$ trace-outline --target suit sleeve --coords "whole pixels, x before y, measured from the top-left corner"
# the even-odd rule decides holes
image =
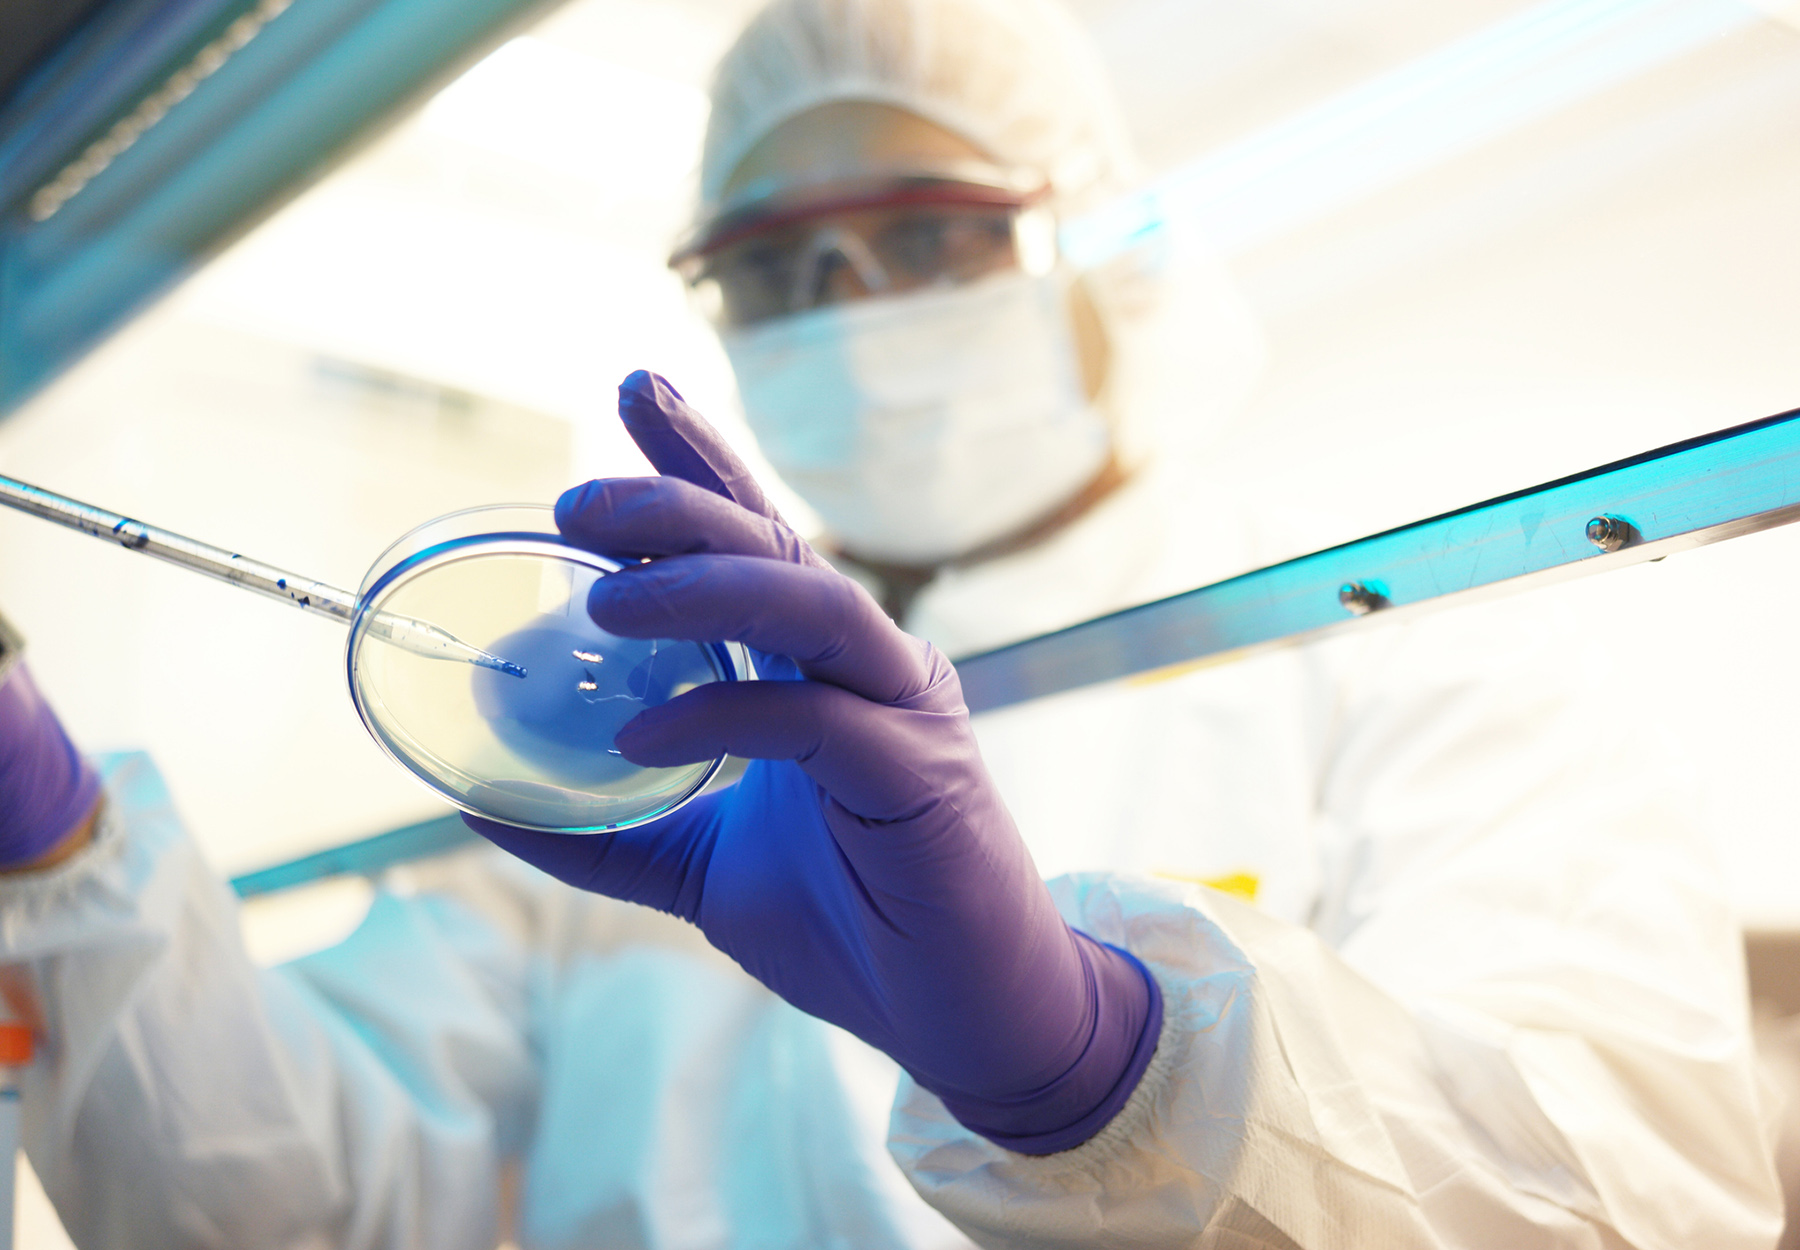
[[[497,1239],[497,1169],[508,1139],[522,1132],[537,1080],[519,999],[505,988],[518,980],[518,952],[448,900],[380,896],[357,934],[335,949],[281,969],[258,969],[245,954],[233,899],[183,831],[159,778],[145,756],[112,761],[97,844],[57,869],[0,880],[0,955],[45,1040],[23,1083],[25,1149],[74,1240],[84,1247],[492,1247]]]
[[[1116,1121],[1080,1148],[1039,1160],[1011,1154],[960,1129],[927,1092],[904,1088],[891,1125],[890,1148],[921,1192],[984,1246],[1559,1247],[1772,1247],[1781,1227],[1780,1199],[1763,1130],[1748,1030],[1739,934],[1673,758],[1641,715],[1575,651],[1524,645],[1535,626],[1502,612],[1472,623],[1458,614],[1321,655],[1315,766],[1323,886],[1310,925],[1288,923],[1205,888],[1098,873],[1061,878],[1052,886],[1070,923],[1137,952],[1161,979],[1168,1013],[1152,1068]]]

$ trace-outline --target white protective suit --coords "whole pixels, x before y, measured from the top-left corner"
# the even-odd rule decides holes
[[[1775,1241],[1780,1202],[1757,1114],[1736,931],[1670,769],[1589,660],[1529,598],[1143,685],[1071,694],[980,719],[984,749],[1042,865],[1128,869],[1061,877],[1052,888],[1070,921],[1141,956],[1163,983],[1167,1021],[1151,1071],[1115,1122],[1082,1148],[1044,1159],[1015,1156],[967,1133],[908,1082],[886,1129],[889,1149],[924,1197],[984,1246],[1760,1247]],[[227,893],[201,862],[141,756],[113,763],[101,842],[54,871],[0,880],[0,959],[33,973],[49,1044],[25,1083],[26,1149],[80,1246],[493,1246],[505,1161],[523,1160],[516,1226],[525,1247],[953,1246],[961,1237],[909,1192],[880,1151],[893,1065],[767,994],[678,921],[569,890],[492,851],[476,850],[399,872],[343,945],[270,972],[245,958]],[[1005,618],[1031,628],[1240,567],[1253,546],[1234,506],[1148,477],[1045,546],[932,586],[915,616],[951,646]],[[1184,881],[1233,871],[1262,878],[1259,907]]]
[[[48,1043],[25,1081],[26,1149],[76,1241],[84,1247],[491,1247],[508,1223],[524,1247],[780,1248],[993,1246],[1594,1248],[1749,1250],[1775,1243],[1780,1194],[1758,1117],[1737,933],[1671,764],[1573,631],[1527,599],[1145,684],[1074,693],[978,719],[984,753],[1043,869],[1069,921],[1142,957],[1164,986],[1165,1026],[1150,1070],[1115,1122],[1078,1149],[1042,1159],[1011,1155],[959,1127],[879,1055],[779,1002],[677,921],[568,889],[492,850],[474,850],[393,874],[360,929],[339,947],[267,972],[246,958],[227,891],[204,866],[142,757],[115,761],[100,842],[57,870],[0,880],[0,961],[29,971]],[[1125,178],[1122,130],[1068,16],[1031,0],[791,0],[754,22],[717,85],[701,196],[714,201],[738,158],[780,119],[834,98],[876,99],[913,109],[1052,179],[1062,209],[1105,195]],[[1042,546],[943,575],[917,599],[907,624],[956,655],[1199,584],[1292,552],[1257,540],[1243,507],[1162,462]],[[1247,352],[1220,287],[1188,286],[1186,315],[1156,316],[1156,282],[1125,257],[1092,292],[1116,340],[1107,403],[1127,462],[1145,444],[1176,445],[1231,404]],[[1261,880],[1256,907],[1194,883],[1233,873]]]

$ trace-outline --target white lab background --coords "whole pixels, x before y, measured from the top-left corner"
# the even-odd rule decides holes
[[[1261,0],[1083,0],[1077,6],[1114,71],[1149,175],[1215,183],[1248,160],[1274,172],[1223,200],[1192,200],[1269,339],[1262,384],[1214,462],[1261,492],[1313,546],[1345,539],[1800,404],[1800,4],[1790,0],[1569,0],[1586,33],[1531,51],[1517,0]],[[576,0],[494,54],[264,222],[0,426],[0,470],[337,584],[353,585],[387,542],[428,517],[473,503],[549,499],[573,480],[645,469],[611,417],[614,385],[634,367],[663,371],[750,452],[724,359],[662,260],[683,225],[706,114],[706,72],[753,6],[745,0]],[[152,750],[207,854],[228,875],[442,812],[365,737],[345,694],[339,628],[20,516],[0,516],[0,604],[28,636],[34,669],[85,746]],[[1767,533],[1556,590],[1655,692],[1688,739],[1718,847],[1743,914],[1757,927],[1800,929],[1800,528]],[[361,896],[340,888],[266,909],[257,947],[270,959],[353,925]],[[21,1208],[21,1246],[65,1245],[41,1196]],[[1483,80],[1492,57],[1524,40],[1527,50]]]

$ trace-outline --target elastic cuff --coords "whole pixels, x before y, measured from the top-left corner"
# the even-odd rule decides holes
[[[68,905],[68,899],[86,887],[96,871],[117,857],[124,848],[128,835],[118,801],[103,788],[91,843],[72,855],[51,866],[32,870],[0,872],[0,914],[22,908],[39,915]]]
[[[1109,943],[1098,943],[1124,957],[1146,983],[1149,997],[1145,1022],[1123,1073],[1104,1099],[1089,1112],[1070,1125],[1049,1133],[1014,1135],[989,1131],[970,1125],[971,1130],[1007,1149],[1025,1155],[1050,1155],[1073,1149],[1101,1132],[1129,1101],[1156,1053],[1163,1026],[1163,999],[1160,985],[1145,965],[1129,951]]]

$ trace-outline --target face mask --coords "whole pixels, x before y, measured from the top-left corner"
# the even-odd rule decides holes
[[[920,565],[942,562],[1025,527],[1075,495],[1099,472],[1110,454],[1108,426],[1082,393],[1062,280],[1013,272],[964,286],[830,306],[722,334],[752,430],[776,471],[814,507],[844,548],[865,558]]]

